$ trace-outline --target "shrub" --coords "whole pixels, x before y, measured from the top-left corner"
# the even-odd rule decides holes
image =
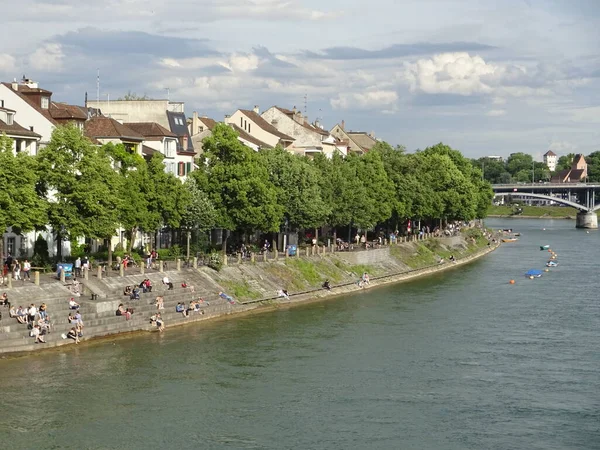
[[[211,252],[209,256],[207,264],[207,266],[217,271],[221,270],[223,263],[222,258],[220,254],[215,252]]]
[[[48,248],[48,244],[41,234],[39,234],[35,242],[34,247],[34,254],[32,258],[32,265],[39,266],[44,266],[50,262],[50,260]]]

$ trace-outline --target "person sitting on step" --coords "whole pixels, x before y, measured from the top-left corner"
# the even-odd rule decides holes
[[[43,333],[39,325],[34,325],[30,333],[30,336],[35,338],[34,342],[37,343],[46,343],[43,337]]]
[[[187,316],[186,307],[185,309],[185,304],[178,302],[177,306],[176,307],[176,312],[181,313],[185,317]]]
[[[75,298],[70,298],[69,303],[69,307],[71,310],[75,310],[79,309],[80,305],[73,299]]]
[[[130,299],[133,300],[139,300],[140,298],[140,291],[138,287],[136,286],[133,290],[130,295]]]
[[[128,285],[124,288],[123,295],[127,296],[131,296],[132,291],[132,287]]]
[[[158,310],[164,309],[164,298],[161,296],[157,296],[159,297],[156,297],[155,306],[157,307],[157,311]]]
[[[67,335],[66,333],[67,338],[74,340],[77,345],[79,343],[79,339],[76,327],[72,327],[68,332]]]
[[[322,284],[322,288],[329,290],[331,290],[331,286],[329,281],[328,279]]]
[[[166,290],[173,290],[173,284],[169,279],[167,276],[165,276],[162,281],[163,285],[168,286],[168,289]]]
[[[5,291],[0,297],[0,304],[6,307],[10,308],[11,306],[10,302],[9,302],[7,293]]]

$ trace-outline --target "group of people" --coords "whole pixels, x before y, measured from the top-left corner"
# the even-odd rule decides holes
[[[186,308],[185,302],[178,302],[175,309],[177,313],[182,313],[183,317],[188,317],[195,312],[199,314],[204,314],[203,306],[207,306],[211,305],[207,302],[206,303],[202,297],[197,300],[191,300],[189,304]]]
[[[90,259],[86,256],[82,257],[84,258],[79,257],[75,260],[74,265],[73,265],[75,273],[75,277],[81,277],[84,269],[88,269],[87,270],[91,269]]]
[[[12,279],[25,281],[26,279],[31,281],[30,273],[31,269],[31,263],[27,259],[22,263],[14,257],[9,253],[7,257],[4,262],[2,269],[2,276],[1,285],[8,285],[8,279],[10,273]]]
[[[358,287],[363,288],[370,284],[370,278],[368,273],[366,272],[364,272],[357,282]]]
[[[128,296],[130,300],[139,300],[140,298],[140,290],[138,286],[131,286],[129,285],[124,287],[123,294],[124,296]]]
[[[130,320],[131,317],[134,312],[134,309],[129,307],[126,308],[123,303],[120,303],[116,311],[116,316],[125,316],[126,320]]]

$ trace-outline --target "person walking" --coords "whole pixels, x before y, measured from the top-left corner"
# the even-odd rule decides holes
[[[31,263],[26,259],[23,264],[22,271],[23,275],[22,280],[25,281],[25,279],[31,281],[30,278]]]

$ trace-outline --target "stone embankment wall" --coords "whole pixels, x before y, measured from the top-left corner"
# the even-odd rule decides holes
[[[404,281],[439,271],[452,269],[468,263],[494,249],[497,244],[487,246],[487,240],[452,238],[404,242],[385,248],[351,252],[338,252],[313,251],[307,256],[281,257],[263,262],[231,263],[218,272],[206,267],[192,268],[163,272],[134,269],[128,269],[123,276],[90,276],[86,282],[86,292],[98,295],[98,299],[91,301],[89,295],[79,298],[85,329],[84,340],[103,337],[110,338],[119,334],[154,330],[149,323],[149,317],[157,311],[154,302],[157,295],[164,296],[165,309],[161,311],[167,327],[236,314],[262,312],[283,306],[303,303],[360,290],[357,282],[362,273],[369,272],[370,279],[369,289],[380,285]],[[20,304],[47,302],[49,314],[54,324],[54,330],[47,338],[47,344],[34,344],[26,327],[9,318],[7,309],[0,323],[0,353],[19,353],[66,345],[73,345],[73,341],[62,339],[60,335],[72,327],[67,322],[69,292],[62,283],[57,281],[49,284],[13,288],[8,295]],[[132,301],[122,295],[124,285],[138,285],[145,277],[151,279],[154,285],[153,293],[141,294],[141,299]],[[174,311],[178,302],[188,302],[201,296],[205,301],[201,314],[193,313],[187,317]],[[131,321],[114,314],[120,302],[135,309]],[[174,290],[168,291],[161,281],[165,273],[174,284]],[[235,303],[231,304],[217,295],[222,291],[234,297]],[[287,289],[290,298],[277,298],[278,289]],[[330,281],[332,289],[328,291],[320,288],[325,279]],[[447,261],[450,254],[458,258],[455,263]],[[184,282],[194,289],[181,287]],[[445,259],[445,263],[438,263],[441,258]]]

